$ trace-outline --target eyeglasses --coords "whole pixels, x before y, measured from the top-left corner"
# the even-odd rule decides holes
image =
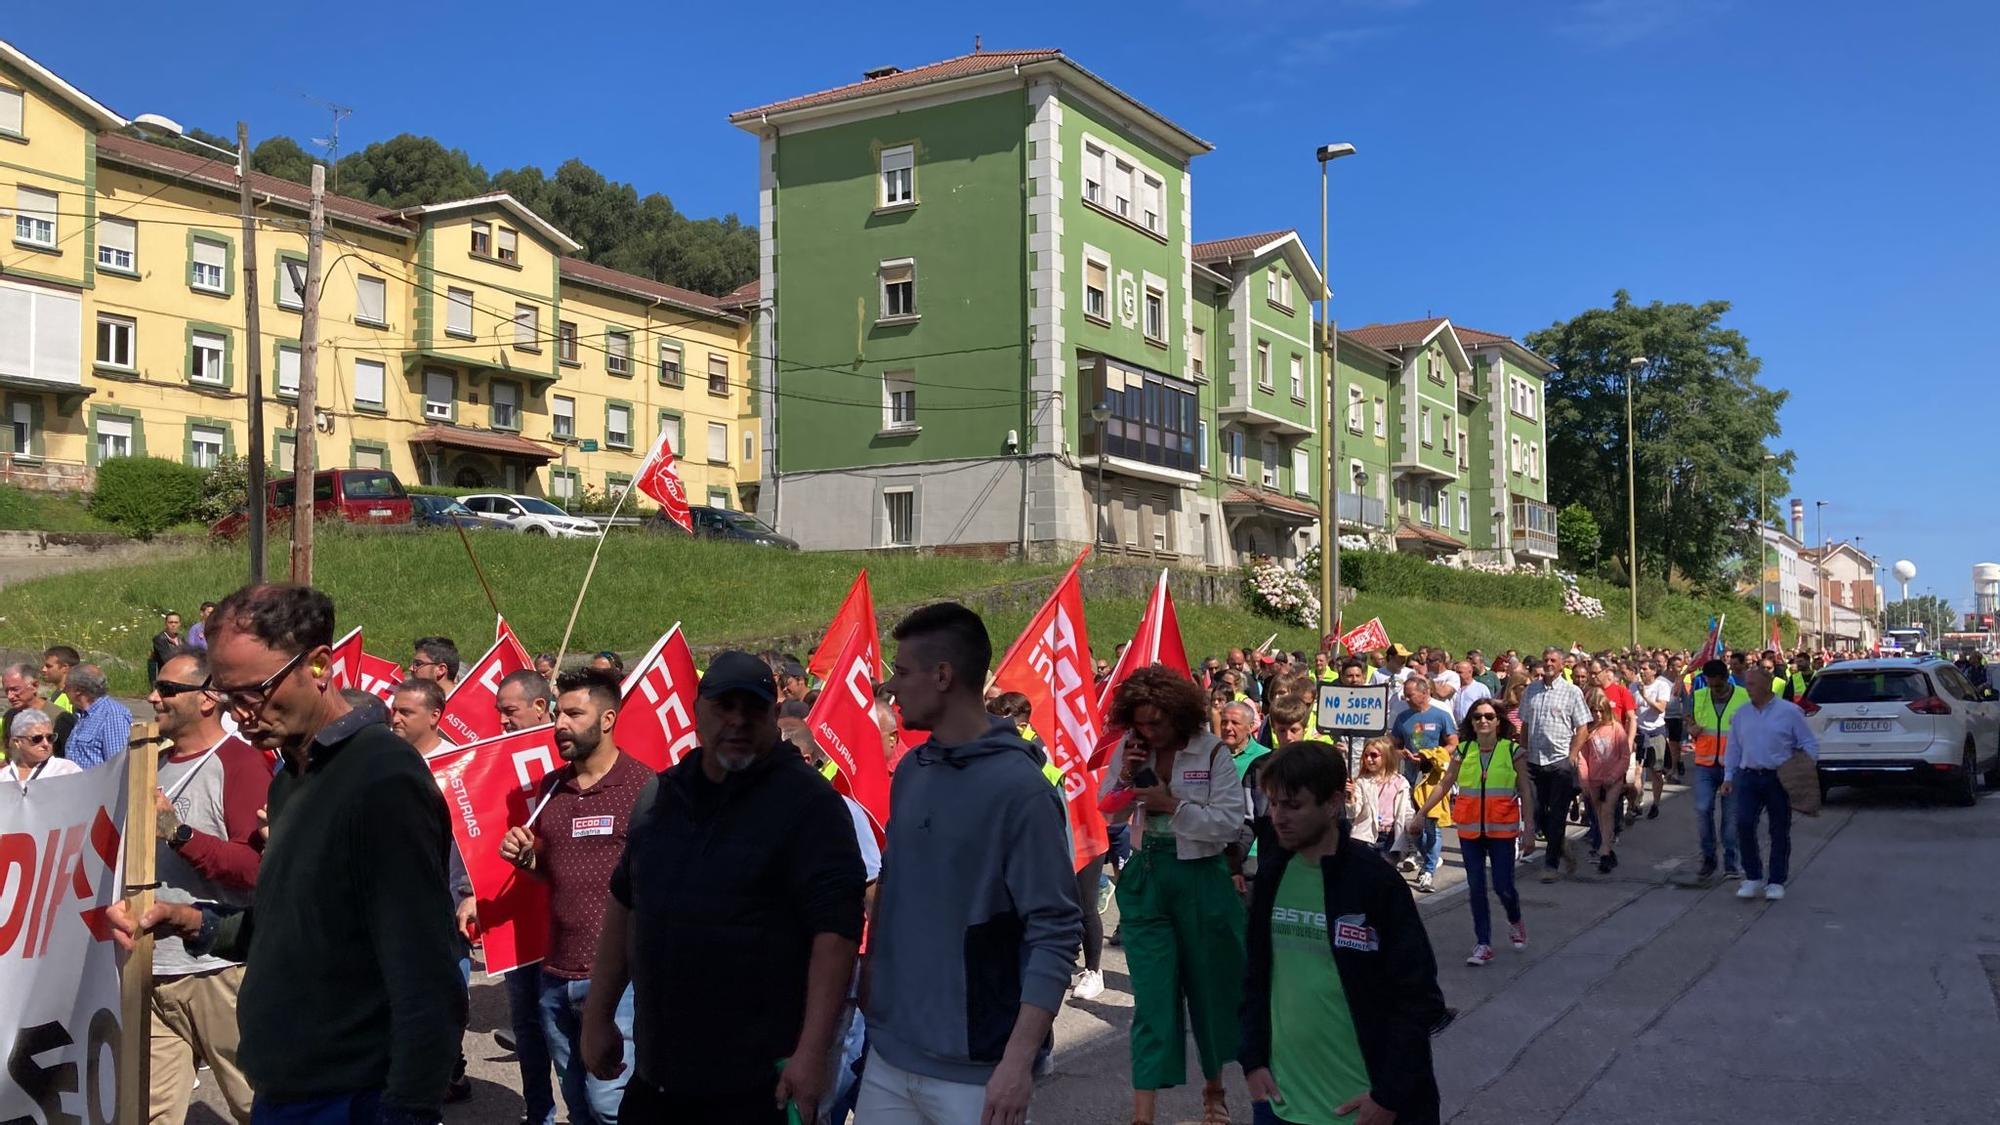
[[[183,694],[205,690],[204,685],[162,680],[158,680],[153,683],[154,691],[163,699],[170,699]]]
[[[1498,717],[1496,714],[1489,712],[1471,714],[1471,721],[1475,723],[1486,722],[1498,722]]]
[[[53,737],[51,733],[44,732],[39,734],[17,736],[20,741],[32,745],[48,744],[53,742]]]
[[[202,688],[211,698],[237,712],[253,713],[261,709],[266,702],[271,691],[298,666],[310,649],[306,649],[296,654],[274,673],[259,684],[243,688],[222,688],[214,685],[212,675]]]

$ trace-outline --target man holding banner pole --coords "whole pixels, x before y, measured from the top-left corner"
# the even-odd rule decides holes
[[[298,584],[245,586],[224,600],[209,620],[210,674],[204,690],[230,710],[251,746],[282,753],[284,765],[270,783],[267,808],[272,833],[262,858],[252,905],[240,910],[208,904],[156,903],[135,920],[121,902],[105,915],[121,946],[129,948],[138,930],[181,938],[192,956],[211,954],[246,965],[238,1001],[239,1063],[255,1094],[254,1119],[262,1125],[300,1125],[331,1120],[406,1125],[437,1122],[467,1016],[445,875],[449,832],[444,801],[424,762],[370,713],[354,711],[331,682],[334,608],[326,594]]]
[[[504,974],[511,1039],[500,1044],[514,1052],[522,1081],[525,1125],[555,1125],[555,1092],[551,1076],[552,1062],[541,1020],[541,973],[532,964]],[[513,733],[552,723],[554,699],[549,680],[534,670],[517,670],[501,678],[495,705],[503,733]]]

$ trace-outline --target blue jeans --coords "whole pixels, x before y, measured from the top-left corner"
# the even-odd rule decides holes
[[[581,1055],[581,1015],[591,982],[587,980],[570,980],[542,973],[541,1023],[561,1086],[571,1125],[616,1125],[626,1083],[633,1070],[633,1042],[634,996],[629,985],[618,1003],[614,1018],[623,1039],[624,1068],[616,1079],[604,1080],[589,1074]]]
[[[429,1125],[435,1118],[420,1117],[400,1110],[381,1107],[379,1090],[312,1098],[294,1101],[272,1101],[260,1096],[253,1101],[251,1116],[251,1125],[405,1125]]]
[[[1276,1115],[1269,1102],[1258,1101],[1252,1103],[1253,1109],[1252,1125],[1287,1125],[1284,1121]]]
[[[1768,881],[1775,884],[1786,884],[1789,873],[1791,812],[1788,797],[1775,771],[1743,769],[1736,776],[1735,824],[1743,859],[1743,871],[1747,879],[1760,880],[1766,877],[1759,850],[1757,828],[1760,812],[1768,812],[1771,860]]]
[[[525,1116],[529,1125],[555,1125],[554,1091],[551,1076],[551,1059],[541,1020],[542,974],[539,965],[526,965],[506,974],[504,978],[509,1010],[510,1027],[515,1038],[517,1062],[521,1074]]]
[[[1492,945],[1490,909],[1487,899],[1488,867],[1490,862],[1492,888],[1511,924],[1521,921],[1520,904],[1514,881],[1514,870],[1516,841],[1512,838],[1476,837],[1470,838],[1461,836],[1460,843],[1476,941],[1480,945]]]
[[[1440,865],[1442,856],[1442,835],[1437,823],[1424,816],[1421,820],[1424,826],[1415,834],[1415,846],[1422,861],[1421,872],[1428,874],[1434,874]]]
[[[1695,809],[1700,849],[1705,862],[1714,862],[1716,858],[1716,809],[1719,788],[1722,783],[1724,771],[1721,765],[1705,766],[1697,764],[1692,767]],[[1720,809],[1722,829],[1723,867],[1734,870],[1738,865],[1738,834],[1734,812],[1739,803],[1734,795],[1720,795]]]

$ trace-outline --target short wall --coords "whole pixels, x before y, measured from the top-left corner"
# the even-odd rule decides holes
[[[68,532],[0,531],[0,559],[19,559],[81,557],[140,548],[141,544],[123,535],[103,532]]]

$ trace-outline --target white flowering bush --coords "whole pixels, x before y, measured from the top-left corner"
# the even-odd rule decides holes
[[[1494,559],[1493,561],[1467,561],[1456,564],[1458,569],[1482,573],[1501,575],[1520,575],[1541,576],[1543,573],[1539,567],[1528,563],[1517,563],[1511,567]],[[1443,559],[1432,560],[1443,565]]]
[[[1243,565],[1243,590],[1247,603],[1256,612],[1294,626],[1317,629],[1320,616],[1320,604],[1315,591],[1318,559],[1313,555],[1310,569],[1302,559],[1297,569],[1292,569],[1272,558],[1256,559]]]
[[[1580,591],[1574,574],[1558,572],[1557,577],[1563,581],[1563,611],[1567,614],[1581,616],[1588,619],[1602,619],[1605,615],[1605,610],[1602,602],[1599,598],[1583,595]]]

